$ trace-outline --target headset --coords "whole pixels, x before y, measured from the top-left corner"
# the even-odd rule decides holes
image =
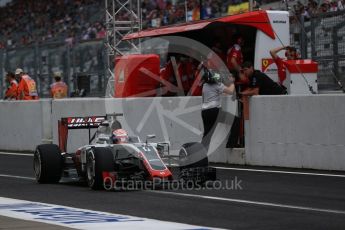
[[[217,72],[211,69],[207,69],[205,66],[203,69],[204,70],[204,74],[203,74],[202,78],[204,82],[212,84],[215,83],[221,82],[222,78],[221,80],[221,75]]]

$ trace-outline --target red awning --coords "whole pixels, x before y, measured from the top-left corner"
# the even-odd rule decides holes
[[[317,73],[318,71],[318,63],[315,62],[311,60],[306,59],[304,60],[285,60],[284,63],[286,67],[289,71],[291,73]]]
[[[155,29],[146,30],[135,33],[130,34],[125,36],[122,40],[127,40],[148,37],[159,36],[178,33],[189,31],[199,30],[204,28],[212,23],[219,22],[245,25],[257,28],[266,34],[273,39],[275,38],[275,35],[267,14],[266,11],[255,11],[241,14],[228,16],[220,18],[207,20],[179,25],[164,27],[159,28]]]

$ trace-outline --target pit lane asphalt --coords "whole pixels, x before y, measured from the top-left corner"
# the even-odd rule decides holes
[[[72,182],[56,184],[37,184],[33,179],[32,156],[18,155],[6,155],[0,154],[0,197],[4,197],[41,202],[114,213],[211,227],[217,227],[231,229],[345,229],[345,172],[325,172],[305,170],[294,170],[298,172],[336,174],[341,176],[307,175],[238,170],[234,169],[218,169],[218,178],[223,182],[237,178],[242,189],[222,190],[213,189],[209,190],[189,191],[180,190],[176,191],[171,190],[145,191],[92,191],[81,184]],[[238,167],[251,170],[254,167]],[[295,171],[286,169],[272,169],[278,170]],[[258,168],[265,170],[269,168]]]

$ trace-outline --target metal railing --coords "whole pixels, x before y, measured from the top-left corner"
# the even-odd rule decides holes
[[[291,21],[295,22],[291,26],[291,44],[297,47],[301,52],[302,58],[308,58],[317,61],[319,65],[318,80],[319,89],[332,90],[340,89],[345,82],[345,10],[341,11],[331,12],[316,15],[307,20],[305,20],[303,16],[298,17],[294,16]]]
[[[61,42],[52,43],[36,44],[30,46],[7,49],[0,50],[0,69],[1,81],[0,96],[3,97],[6,85],[4,78],[8,70],[14,72],[16,68],[21,68],[31,76],[36,82],[40,97],[48,97],[50,84],[53,82],[53,74],[58,71],[62,72],[64,81],[68,84],[70,92],[76,91],[78,85],[77,80],[81,76],[85,76],[86,81],[90,82],[90,86],[87,91],[87,96],[96,96],[105,95],[104,89],[106,84],[105,77],[106,72],[104,40],[92,40],[71,45]]]

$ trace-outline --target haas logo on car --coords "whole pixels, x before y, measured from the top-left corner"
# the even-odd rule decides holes
[[[104,121],[106,119],[103,117],[86,117],[88,118],[82,117],[77,117],[73,118],[68,118],[68,126],[69,128],[82,127],[97,127],[101,124],[100,123]]]

